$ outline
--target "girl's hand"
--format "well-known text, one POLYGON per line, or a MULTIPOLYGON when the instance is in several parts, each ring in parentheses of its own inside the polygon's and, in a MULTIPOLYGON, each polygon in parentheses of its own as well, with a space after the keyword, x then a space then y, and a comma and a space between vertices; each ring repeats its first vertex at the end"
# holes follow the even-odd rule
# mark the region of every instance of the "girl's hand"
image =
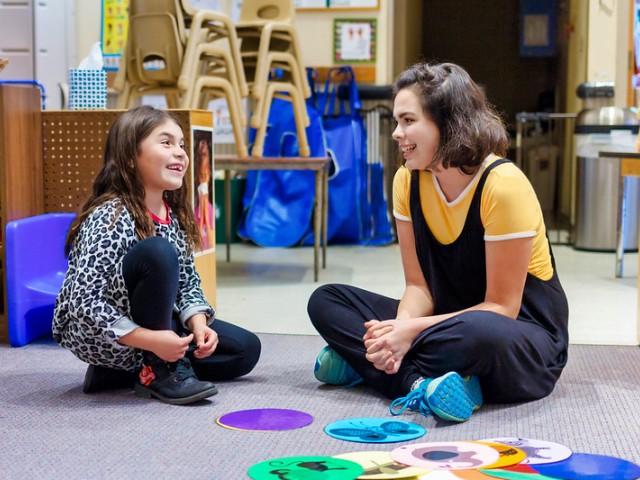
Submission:
POLYGON ((203 326, 199 325, 193 330, 194 340, 197 347, 194 353, 194 356, 199 359, 209 357, 215 350, 218 344, 218 336, 216 332, 208 326, 203 326))
POLYGON ((157 331, 153 331, 152 344, 150 350, 161 359, 168 362, 175 362, 184 357, 190 344, 194 337, 193 333, 186 337, 181 337, 171 330, 159 330, 157 331))
POLYGON ((397 373, 401 363, 404 357, 410 348, 415 336, 414 329, 412 329, 407 320, 388 320, 384 321, 372 321, 365 323, 367 331, 364 337, 364 343, 367 350, 366 358, 378 369, 390 374, 397 373))

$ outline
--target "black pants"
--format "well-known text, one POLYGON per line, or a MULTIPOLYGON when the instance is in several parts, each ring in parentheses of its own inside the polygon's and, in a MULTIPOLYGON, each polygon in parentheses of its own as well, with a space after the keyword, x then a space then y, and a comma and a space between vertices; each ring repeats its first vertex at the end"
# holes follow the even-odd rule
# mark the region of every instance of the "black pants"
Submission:
POLYGON ((320 287, 310 296, 308 312, 313 325, 330 346, 348 362, 363 378, 365 383, 389 398, 406 395, 414 381, 420 377, 436 377, 453 370, 464 376, 475 375, 480 377, 484 397, 486 402, 507 403, 543 398, 552 391, 558 376, 557 371, 549 368, 557 356, 557 348, 548 332, 536 324, 513 319, 488 311, 470 311, 448 319, 423 331, 415 340, 396 374, 390 375, 375 368, 365 357, 366 351, 362 339, 365 333, 364 321, 373 320, 387 320, 396 318, 399 301, 351 286, 334 284, 320 287))
MULTIPOLYGON (((123 258, 123 274, 129 297, 132 320, 141 327, 153 330, 173 330, 180 334, 186 333, 174 313, 174 306, 178 290, 178 276, 179 272, 178 255, 172 244, 162 237, 151 237, 136 244, 123 258)), ((213 354, 209 358, 199 359, 189 355, 196 373, 200 379, 213 381, 226 380, 247 374, 253 369, 259 358, 261 350, 260 340, 255 334, 232 324, 216 319, 211 327, 218 333, 219 343, 213 354)))

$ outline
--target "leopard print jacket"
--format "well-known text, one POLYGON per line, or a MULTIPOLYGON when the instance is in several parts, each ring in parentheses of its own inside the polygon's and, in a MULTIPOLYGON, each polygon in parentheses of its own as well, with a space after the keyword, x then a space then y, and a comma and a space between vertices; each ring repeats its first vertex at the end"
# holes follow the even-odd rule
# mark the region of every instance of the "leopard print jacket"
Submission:
MULTIPOLYGON (((138 327, 131 319, 128 293, 123 276, 122 263, 124 256, 139 240, 135 233, 135 226, 133 218, 117 198, 99 206, 84 220, 69 255, 69 267, 56 301, 53 324, 53 337, 59 344, 87 363, 131 371, 138 369, 142 359, 141 351, 118 343, 117 339, 138 327)), ((168 240, 177 249, 179 261, 179 287, 174 309, 183 323, 196 313, 204 313, 208 318, 209 323, 213 321, 214 311, 205 298, 200 285, 200 278, 195 269, 193 255, 188 247, 186 237, 175 217, 167 224, 155 223, 156 234, 168 240)))

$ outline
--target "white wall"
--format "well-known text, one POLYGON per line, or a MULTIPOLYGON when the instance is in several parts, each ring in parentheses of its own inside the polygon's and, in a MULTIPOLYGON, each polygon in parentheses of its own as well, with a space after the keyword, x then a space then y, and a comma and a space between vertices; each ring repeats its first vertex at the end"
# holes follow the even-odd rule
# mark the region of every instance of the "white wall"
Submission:
POLYGON ((631 12, 631 0, 589 0, 587 66, 587 81, 593 82, 600 81, 610 81, 615 82, 615 105, 620 106, 626 106, 627 100, 629 56, 629 16, 631 12))
POLYGON ((333 66, 333 22, 335 18, 375 18, 377 22, 376 84, 390 84, 393 79, 392 49, 393 39, 393 0, 380 0, 380 10, 350 11, 329 10, 325 11, 313 11, 297 10, 294 24, 297 30, 301 46, 303 62, 306 66, 333 66))
POLYGON ((75 0, 76 20, 76 60, 75 67, 79 64, 81 60, 89 54, 90 50, 94 43, 100 41, 101 23, 101 0, 75 0))
POLYGON ((76 43, 75 32, 76 28, 75 5, 75 0, 38 0, 34 5, 34 40, 35 78, 44 85, 47 94, 46 109, 60 109, 62 105, 59 83, 67 83, 68 69, 76 65, 76 43))

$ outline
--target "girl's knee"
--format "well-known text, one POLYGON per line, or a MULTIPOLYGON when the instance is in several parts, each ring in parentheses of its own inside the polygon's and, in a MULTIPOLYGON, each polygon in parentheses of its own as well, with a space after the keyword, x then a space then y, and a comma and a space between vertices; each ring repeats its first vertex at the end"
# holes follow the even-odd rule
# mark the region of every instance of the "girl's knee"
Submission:
POLYGON ((238 366, 238 376, 242 376, 251 372, 258 362, 261 354, 261 342, 257 335, 251 332, 246 332, 242 340, 242 345, 243 357, 238 366))
POLYGON ((319 325, 325 324, 326 319, 326 313, 328 304, 335 298, 335 288, 331 283, 326 285, 323 285, 317 288, 311 295, 308 302, 307 309, 308 314, 312 323, 317 329, 319 325))
POLYGON ((467 313, 462 320, 462 325, 461 340, 464 344, 464 351, 469 352, 476 352, 485 356, 491 352, 498 355, 508 349, 513 340, 497 326, 497 321, 504 321, 504 317, 492 312, 487 312, 473 311, 467 313))
POLYGON ((178 269, 179 265, 178 254, 176 249, 167 239, 158 236, 147 238, 141 241, 132 248, 131 252, 135 251, 136 255, 149 266, 166 270, 178 269))

